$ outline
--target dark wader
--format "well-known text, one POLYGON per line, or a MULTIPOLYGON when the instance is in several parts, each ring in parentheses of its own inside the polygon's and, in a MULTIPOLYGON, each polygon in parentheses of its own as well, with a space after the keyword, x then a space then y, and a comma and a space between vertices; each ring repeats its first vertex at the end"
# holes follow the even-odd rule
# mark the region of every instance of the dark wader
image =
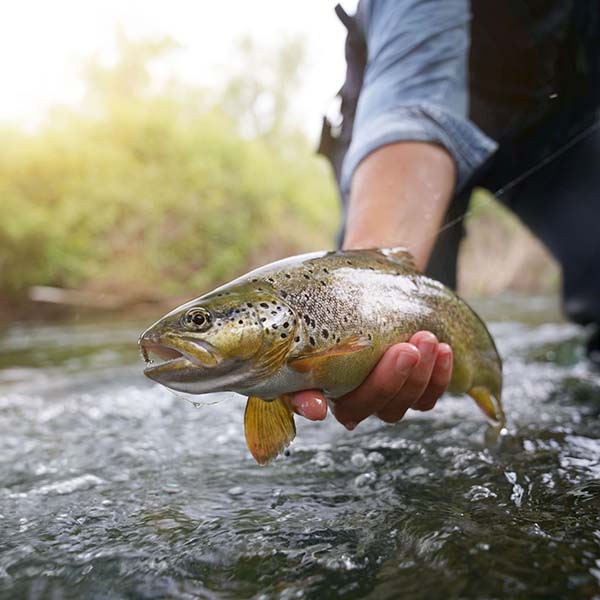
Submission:
MULTIPOLYGON (((470 118, 487 134, 499 143, 498 150, 453 201, 446 218, 446 223, 466 214, 472 189, 476 186, 499 190, 549 158, 583 132, 598 125, 600 98, 600 6, 596 1, 512 2, 492 3, 472 0, 470 71, 470 118)), ((581 324, 600 323, 600 129, 599 127, 501 195, 500 199, 543 241, 562 266, 564 309, 569 318, 581 324)), ((348 30, 346 45, 347 78, 340 92, 343 122, 338 135, 333 135, 326 120, 319 151, 330 158, 339 183, 342 162, 351 139, 355 108, 360 92, 366 60, 366 45, 358 24, 337 6, 336 11, 348 30)), ((440 233, 427 273, 455 288, 457 255, 464 230, 462 222, 440 233)))

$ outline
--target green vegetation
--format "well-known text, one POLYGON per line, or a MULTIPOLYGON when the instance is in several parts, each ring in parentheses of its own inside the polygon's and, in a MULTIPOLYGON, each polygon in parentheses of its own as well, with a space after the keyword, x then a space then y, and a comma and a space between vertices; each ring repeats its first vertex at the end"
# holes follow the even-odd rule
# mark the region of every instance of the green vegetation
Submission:
MULTIPOLYGON (((33 135, 16 129, 0 129, 0 193, 2 212, 0 223, 0 295, 18 302, 34 284, 110 292, 131 300, 196 294, 266 260, 309 249, 332 246, 338 217, 337 202, 328 166, 318 159, 304 137, 286 126, 286 95, 301 63, 302 47, 296 43, 274 56, 270 65, 261 64, 261 76, 235 75, 218 95, 170 81, 157 87, 148 69, 173 46, 169 40, 133 43, 119 37, 120 59, 109 69, 96 64, 88 65, 88 94, 81 110, 56 109, 33 135), (248 123, 256 123, 255 102, 266 100, 276 107, 271 121, 249 132, 248 123)), ((252 46, 245 42, 245 53, 252 56, 252 46)))

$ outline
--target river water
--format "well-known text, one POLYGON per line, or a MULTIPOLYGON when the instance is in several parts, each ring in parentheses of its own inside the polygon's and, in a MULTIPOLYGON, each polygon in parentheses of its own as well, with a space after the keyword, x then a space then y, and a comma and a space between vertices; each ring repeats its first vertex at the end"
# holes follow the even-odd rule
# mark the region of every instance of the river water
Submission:
POLYGON ((143 324, 122 321, 52 325, 14 325, 0 332, 0 597, 5 598, 508 598, 600 598, 600 378, 583 357, 584 330, 560 320, 557 310, 545 299, 506 298, 481 305, 505 361, 505 405, 509 421, 506 434, 494 440, 473 402, 466 397, 444 398, 431 413, 414 412, 394 427, 372 419, 348 433, 332 419, 314 424, 298 418, 298 436, 289 454, 263 469, 250 458, 243 440, 243 399, 231 393, 201 397, 203 402, 216 404, 198 407, 143 378, 135 343, 143 324))

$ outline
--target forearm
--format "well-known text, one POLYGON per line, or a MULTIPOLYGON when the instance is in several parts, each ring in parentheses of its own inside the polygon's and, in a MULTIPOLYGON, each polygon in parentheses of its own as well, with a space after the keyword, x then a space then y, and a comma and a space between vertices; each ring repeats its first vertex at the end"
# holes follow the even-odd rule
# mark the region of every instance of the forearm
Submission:
POLYGON ((345 249, 376 247, 406 246, 413 254, 420 269, 425 268, 456 185, 456 169, 454 161, 448 152, 440 146, 432 143, 407 141, 385 145, 367 156, 356 169, 352 179, 345 239, 343 245, 345 249))

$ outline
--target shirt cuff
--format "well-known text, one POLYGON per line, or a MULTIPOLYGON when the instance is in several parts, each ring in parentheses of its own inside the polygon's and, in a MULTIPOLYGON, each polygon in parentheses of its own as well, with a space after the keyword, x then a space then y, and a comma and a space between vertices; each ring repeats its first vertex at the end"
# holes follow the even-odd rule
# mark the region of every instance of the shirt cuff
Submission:
POLYGON ((385 145, 402 141, 418 141, 436 143, 445 148, 454 158, 457 171, 457 181, 456 192, 460 191, 477 168, 481 166, 496 150, 498 145, 469 120, 460 117, 434 104, 424 102, 408 106, 400 106, 377 115, 362 123, 359 131, 354 130, 353 139, 343 163, 341 178, 341 190, 345 197, 349 194, 352 178, 355 170, 363 159, 372 152, 385 145))

